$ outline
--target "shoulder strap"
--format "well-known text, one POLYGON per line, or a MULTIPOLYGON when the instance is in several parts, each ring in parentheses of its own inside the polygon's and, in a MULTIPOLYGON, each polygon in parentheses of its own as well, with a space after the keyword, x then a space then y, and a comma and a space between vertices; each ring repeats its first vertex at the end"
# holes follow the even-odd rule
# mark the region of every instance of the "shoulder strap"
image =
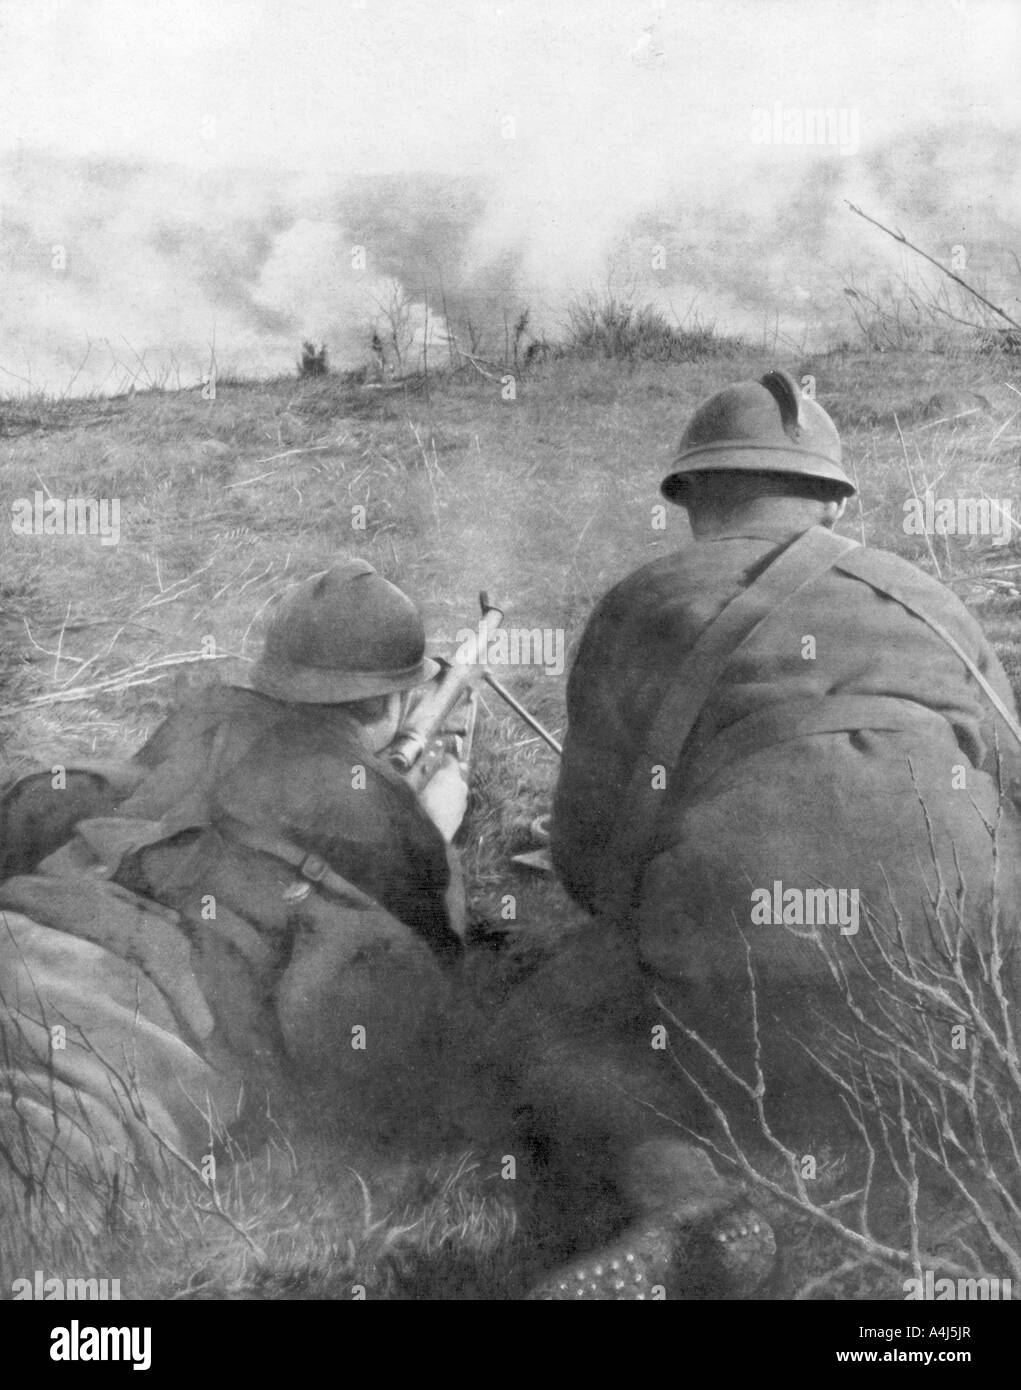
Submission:
POLYGON ((781 605, 833 568, 840 558, 858 547, 856 542, 836 536, 824 528, 815 527, 796 538, 704 628, 684 658, 684 680, 672 682, 651 729, 645 746, 650 762, 637 771, 631 785, 636 790, 650 786, 652 765, 675 766, 702 710, 730 658, 781 605))
POLYGON ((1016 741, 1021 745, 1021 725, 999 694, 952 635, 938 619, 896 582, 879 578, 870 572, 865 552, 844 556, 839 559, 834 567, 865 583, 878 592, 893 600, 927 625, 959 658, 973 677, 1016 741))
MULTIPOLYGON (((394 918, 429 947, 441 961, 454 962, 462 950, 461 937, 454 924, 449 887, 446 902, 448 921, 442 930, 429 931, 399 917, 379 900, 369 895, 334 870, 319 856, 306 850, 285 837, 241 822, 232 817, 220 816, 216 827, 231 839, 251 850, 268 855, 293 868, 301 879, 284 891, 284 899, 300 901, 314 889, 327 892, 344 906, 365 912, 384 913, 394 918)), ((448 861, 452 869, 457 862, 455 853, 448 846, 448 861)))
POLYGON ((707 700, 732 655, 787 601, 831 570, 840 558, 858 547, 857 542, 835 535, 827 528, 813 527, 788 544, 755 580, 739 592, 702 631, 684 658, 682 678, 671 682, 648 735, 643 756, 637 764, 625 794, 618 823, 619 830, 609 852, 624 865, 626 882, 621 883, 615 908, 627 907, 643 850, 651 841, 651 830, 661 803, 652 789, 652 768, 657 765, 673 770, 707 700))
MULTIPOLYGON (((242 822, 233 817, 221 815, 217 821, 217 828, 244 847, 259 853, 264 853, 294 868, 309 887, 318 887, 327 891, 348 905, 363 910, 384 910, 379 902, 332 869, 321 857, 309 852, 284 836, 242 822)), ((300 897, 296 891, 291 896, 300 897)))

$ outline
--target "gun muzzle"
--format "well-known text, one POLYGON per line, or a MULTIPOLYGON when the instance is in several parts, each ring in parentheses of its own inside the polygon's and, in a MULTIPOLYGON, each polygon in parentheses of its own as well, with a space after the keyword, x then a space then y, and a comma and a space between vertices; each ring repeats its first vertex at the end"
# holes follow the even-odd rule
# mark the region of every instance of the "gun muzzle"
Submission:
POLYGON ((395 770, 402 774, 407 774, 424 752, 427 745, 426 740, 415 731, 402 729, 398 731, 388 750, 389 759, 395 770))

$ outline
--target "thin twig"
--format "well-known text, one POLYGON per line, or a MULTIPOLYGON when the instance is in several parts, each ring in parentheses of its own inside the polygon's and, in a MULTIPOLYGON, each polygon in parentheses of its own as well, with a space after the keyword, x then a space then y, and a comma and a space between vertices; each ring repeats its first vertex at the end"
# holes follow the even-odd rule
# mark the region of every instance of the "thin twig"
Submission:
MULTIPOLYGON (((322 451, 337 447, 336 443, 331 442, 292 449, 261 459, 253 461, 252 467, 282 459, 312 452, 322 451)), ((275 469, 263 474, 230 483, 224 485, 224 491, 258 482, 282 472, 282 469, 275 469)))
POLYGON ((29 709, 40 708, 56 704, 70 703, 90 699, 97 695, 118 692, 141 685, 152 684, 166 676, 174 668, 205 661, 242 660, 246 658, 230 653, 186 652, 165 657, 153 662, 129 668, 111 677, 107 677, 75 690, 63 689, 30 698, 17 704, 0 707, 0 718, 18 715, 29 709))
POLYGON ((986 298, 967 282, 954 272, 950 270, 937 259, 914 244, 901 232, 893 230, 865 213, 862 209, 845 199, 851 211, 911 250, 936 267, 945 275, 957 284, 1014 328, 1021 330, 1021 323, 1014 319, 1001 308, 986 298))

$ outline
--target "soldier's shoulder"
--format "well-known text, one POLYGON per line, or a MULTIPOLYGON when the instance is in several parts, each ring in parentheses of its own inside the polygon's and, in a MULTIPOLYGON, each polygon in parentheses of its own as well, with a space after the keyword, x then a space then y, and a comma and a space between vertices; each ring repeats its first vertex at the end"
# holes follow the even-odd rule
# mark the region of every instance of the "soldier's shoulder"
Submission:
POLYGON ((706 581, 706 566, 702 548, 693 544, 687 547, 656 558, 627 575, 611 588, 601 600, 597 610, 609 615, 628 611, 635 607, 643 607, 650 603, 656 605, 668 599, 674 599, 688 587, 699 586, 706 581))
POLYGON ((235 731, 245 724, 266 725, 276 717, 275 702, 248 689, 228 685, 214 684, 187 693, 171 710, 132 760, 142 767, 153 767, 170 759, 193 754, 195 749, 206 746, 221 726, 228 725, 235 731))
POLYGON ((959 597, 946 584, 927 573, 914 563, 896 553, 873 547, 867 547, 853 553, 856 567, 862 577, 873 582, 880 588, 887 587, 895 594, 899 593, 916 602, 935 617, 946 617, 965 621, 969 626, 977 627, 975 620, 959 597))
POLYGON ((250 688, 228 684, 214 683, 189 693, 178 705, 179 711, 220 716, 261 713, 265 717, 270 717, 284 707, 281 703, 250 688))
POLYGON ((993 650, 979 620, 952 589, 905 558, 894 553, 870 547, 859 553, 859 577, 874 584, 878 592, 898 601, 924 619, 928 618, 944 628, 973 655, 985 662, 993 660, 993 650))
POLYGON ((940 584, 913 562, 895 552, 869 545, 850 552, 857 563, 880 577, 885 575, 902 580, 942 588, 940 584))
POLYGON ((246 742, 235 759, 225 754, 223 770, 217 778, 214 800, 216 810, 252 823, 283 827, 303 843, 338 836, 350 841, 377 843, 386 837, 396 798, 371 750, 358 736, 355 726, 330 707, 282 705, 278 717, 258 731, 258 736, 246 742))
POLYGON ((301 799, 307 800, 308 789, 318 786, 328 801, 338 797, 360 807, 372 800, 361 788, 371 788, 386 801, 405 795, 415 800, 413 791, 364 741, 357 723, 342 706, 281 704, 275 717, 260 729, 258 738, 249 742, 243 762, 237 768, 249 784, 297 789, 301 799))
POLYGON ((170 709, 161 727, 190 726, 196 728, 207 727, 235 717, 259 717, 270 722, 281 707, 279 703, 248 688, 218 683, 214 683, 186 692, 170 709))

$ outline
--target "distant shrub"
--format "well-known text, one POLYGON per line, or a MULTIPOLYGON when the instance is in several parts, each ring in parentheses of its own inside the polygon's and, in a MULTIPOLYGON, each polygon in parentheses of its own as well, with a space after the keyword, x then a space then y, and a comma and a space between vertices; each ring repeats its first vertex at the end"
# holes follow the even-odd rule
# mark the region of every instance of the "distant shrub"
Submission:
POLYGON ((994 327, 977 330, 977 339, 980 352, 985 354, 1002 353, 1010 355, 1021 355, 1021 332, 1006 328, 994 327))
POLYGON ((311 341, 304 341, 302 351, 302 357, 299 363, 299 374, 302 378, 323 376, 328 372, 327 349, 324 343, 317 349, 311 341))
POLYGON ((569 305, 565 351, 586 358, 670 361, 693 361, 732 355, 741 345, 737 339, 718 334, 713 324, 705 324, 697 321, 689 326, 671 323, 660 310, 651 305, 640 306, 611 294, 601 298, 593 296, 569 305))
POLYGON ((536 365, 547 360, 552 357, 557 355, 557 348, 547 340, 544 335, 530 342, 523 356, 523 362, 526 367, 536 365))

